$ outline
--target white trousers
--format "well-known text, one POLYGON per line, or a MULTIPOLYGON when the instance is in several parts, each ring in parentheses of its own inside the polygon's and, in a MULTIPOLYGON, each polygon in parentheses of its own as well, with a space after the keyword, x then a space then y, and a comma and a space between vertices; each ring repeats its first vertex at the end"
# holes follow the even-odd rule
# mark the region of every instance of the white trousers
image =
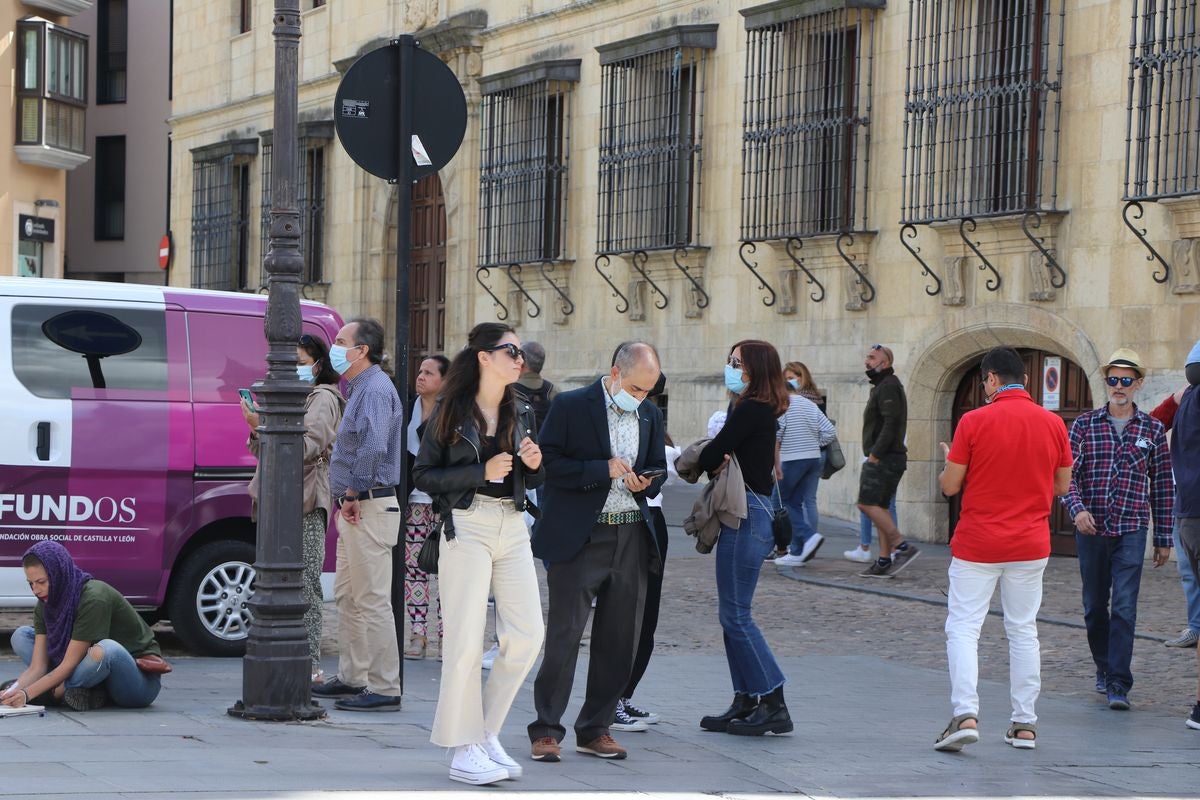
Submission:
POLYGON ((517 693, 536 660, 544 638, 544 625, 539 591, 528 530, 511 500, 499 500, 477 496, 469 509, 452 511, 457 537, 452 541, 441 540, 438 577, 444 623, 441 680, 431 739, 435 745, 451 747, 483 742, 486 734, 499 734, 517 693), (481 690, 482 657, 489 588, 495 600, 499 652, 481 690))
POLYGON ((999 582, 1006 635, 1009 642, 1011 721, 1031 724, 1036 722, 1035 704, 1040 692, 1040 648, 1037 635, 1036 616, 1042 600, 1042 576, 1049 559, 999 563, 980 563, 953 558, 948 571, 949 581, 948 613, 945 626, 953 716, 979 713, 978 682, 978 639, 995 588, 999 582))

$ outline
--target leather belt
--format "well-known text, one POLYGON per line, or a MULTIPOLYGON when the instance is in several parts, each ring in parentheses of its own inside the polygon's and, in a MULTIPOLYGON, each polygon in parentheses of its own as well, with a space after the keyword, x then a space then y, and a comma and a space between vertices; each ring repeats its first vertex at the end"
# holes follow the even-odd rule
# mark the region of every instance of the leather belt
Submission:
POLYGON ((645 520, 640 510, 627 511, 604 513, 600 513, 597 518, 597 523, 607 525, 618 525, 639 523, 645 520))
POLYGON ((377 487, 366 491, 353 498, 348 498, 344 496, 336 498, 339 506, 348 500, 353 499, 357 500, 372 499, 386 497, 396 497, 396 487, 377 487))

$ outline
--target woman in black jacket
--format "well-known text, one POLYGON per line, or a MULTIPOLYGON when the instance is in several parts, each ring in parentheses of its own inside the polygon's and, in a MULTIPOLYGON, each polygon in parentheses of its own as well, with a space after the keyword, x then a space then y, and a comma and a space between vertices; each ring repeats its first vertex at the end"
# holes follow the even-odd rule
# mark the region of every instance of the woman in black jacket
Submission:
POLYGON ((456 748, 450 770, 451 780, 480 785, 521 776, 521 766, 505 753, 497 737, 516 694, 536 659, 544 637, 540 598, 528 532, 522 517, 527 505, 526 489, 541 485, 544 475, 532 409, 511 388, 521 373, 525 356, 513 328, 499 323, 481 323, 470 331, 467 347, 454 358, 444 384, 441 403, 425 430, 413 470, 415 486, 430 495, 445 522, 440 545, 439 584, 445 625, 441 682, 431 739, 434 744, 456 748), (480 676, 489 589, 495 598, 500 649, 481 696, 480 676))
POLYGON ((777 349, 763 340, 745 340, 734 345, 724 370, 726 387, 736 396, 723 428, 699 454, 699 466, 711 473, 722 468, 732 454, 737 456, 745 484, 748 515, 736 530, 722 525, 716 549, 716 572, 719 617, 735 696, 731 707, 722 714, 704 717, 700 724, 703 729, 742 735, 789 732, 794 729, 783 696, 784 675, 752 615, 752 602, 763 561, 775 548, 772 526, 773 509, 777 506, 774 476, 775 448, 778 419, 787 409, 789 402, 777 349))

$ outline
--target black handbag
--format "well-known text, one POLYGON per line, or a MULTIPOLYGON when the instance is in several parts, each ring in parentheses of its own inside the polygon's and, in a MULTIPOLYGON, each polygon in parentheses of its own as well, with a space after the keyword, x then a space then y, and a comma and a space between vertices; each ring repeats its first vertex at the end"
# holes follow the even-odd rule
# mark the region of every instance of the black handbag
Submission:
POLYGON ((845 467, 845 458, 839 442, 836 437, 832 442, 821 449, 825 456, 825 461, 821 477, 823 479, 828 479, 845 467))
MULTIPOLYGON (((772 533, 775 545, 776 551, 786 551, 790 545, 793 533, 787 509, 782 505, 781 498, 778 506, 773 510, 767 508, 755 493, 755 498, 763 509, 771 514, 772 533)), ((780 498, 778 483, 776 481, 774 489, 775 498, 780 498)))
POLYGON ((417 556, 417 567, 423 572, 430 574, 438 574, 441 535, 444 522, 440 521, 429 533, 422 544, 417 556))

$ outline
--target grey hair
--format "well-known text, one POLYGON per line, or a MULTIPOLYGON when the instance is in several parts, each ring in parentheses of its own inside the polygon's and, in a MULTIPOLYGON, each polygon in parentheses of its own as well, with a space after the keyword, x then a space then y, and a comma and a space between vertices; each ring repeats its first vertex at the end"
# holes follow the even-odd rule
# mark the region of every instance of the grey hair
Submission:
POLYGON ((650 343, 638 340, 622 342, 613 354, 612 365, 618 368, 620 376, 626 375, 641 362, 649 357, 653 357, 653 362, 657 367, 660 363, 657 351, 650 343))
POLYGON ((354 339, 356 345, 366 345, 368 358, 373 364, 380 364, 384 359, 384 330, 382 325, 377 319, 358 317, 350 320, 348 324, 356 324, 354 339))
POLYGON ((527 341, 522 344, 522 348, 525 353, 525 365, 528 371, 540 374, 545 364, 546 354, 545 348, 539 342, 533 341, 527 341))

